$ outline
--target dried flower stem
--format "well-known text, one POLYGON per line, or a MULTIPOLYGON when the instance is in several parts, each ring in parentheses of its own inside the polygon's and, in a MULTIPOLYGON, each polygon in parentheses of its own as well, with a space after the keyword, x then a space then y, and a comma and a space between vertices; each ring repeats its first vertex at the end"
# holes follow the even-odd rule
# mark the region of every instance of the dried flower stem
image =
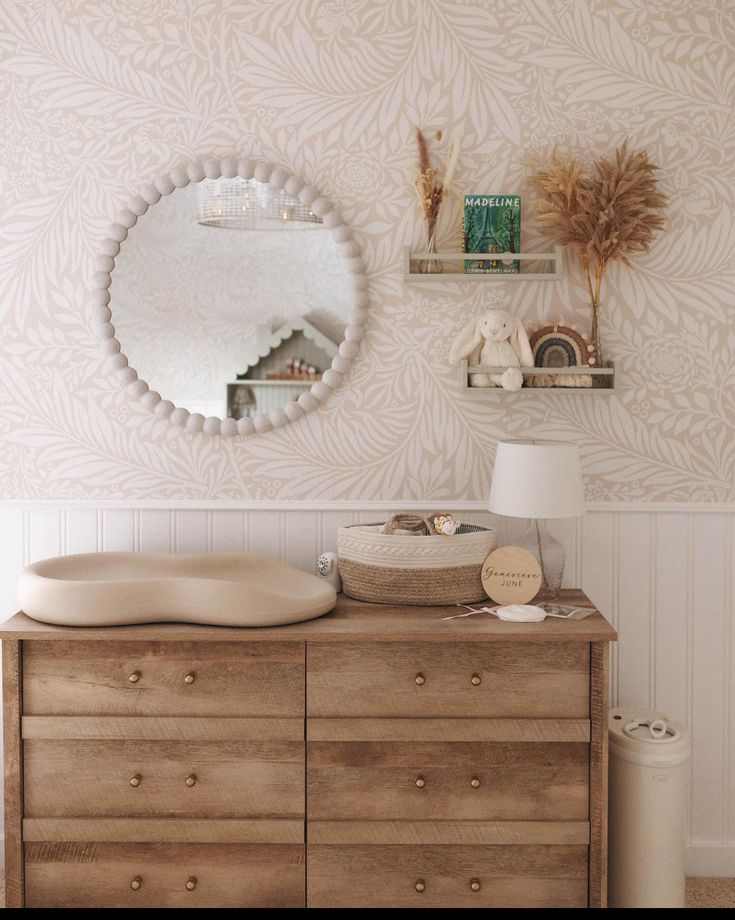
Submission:
POLYGON ((416 135, 419 154, 419 174, 426 174, 431 168, 427 142, 422 131, 417 126, 416 131, 416 135))

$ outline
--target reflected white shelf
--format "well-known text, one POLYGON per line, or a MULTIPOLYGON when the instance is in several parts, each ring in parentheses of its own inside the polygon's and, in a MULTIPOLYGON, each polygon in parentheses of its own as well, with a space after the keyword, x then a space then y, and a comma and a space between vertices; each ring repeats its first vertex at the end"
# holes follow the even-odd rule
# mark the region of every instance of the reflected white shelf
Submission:
POLYGON ((309 388, 316 382, 319 382, 320 378, 305 380, 273 380, 254 378, 247 378, 247 379, 232 381, 227 386, 238 386, 242 385, 253 386, 261 386, 272 387, 277 386, 309 388))
POLYGON ((501 253, 468 253, 453 251, 441 251, 434 253, 412 250, 408 247, 404 247, 403 256, 403 280, 410 282, 479 282, 554 281, 560 279, 563 262, 563 247, 555 246, 553 251, 541 252, 501 253), (544 272, 523 272, 523 264, 519 273, 476 272, 464 273, 464 260, 486 260, 490 258, 497 261, 530 261, 545 262, 550 264, 549 270, 544 272), (411 271, 417 262, 430 262, 437 261, 442 262, 442 272, 423 272, 411 271), (457 263, 459 268, 448 270, 445 263, 457 263))

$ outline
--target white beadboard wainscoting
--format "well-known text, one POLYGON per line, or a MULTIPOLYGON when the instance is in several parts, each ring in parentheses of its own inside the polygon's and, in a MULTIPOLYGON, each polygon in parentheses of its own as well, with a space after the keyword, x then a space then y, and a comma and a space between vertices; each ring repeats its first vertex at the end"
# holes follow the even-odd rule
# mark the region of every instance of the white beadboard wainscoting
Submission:
MULTIPOLYGON (((700 875, 735 875, 735 645, 733 625, 733 570, 735 546, 735 507, 703 504, 670 505, 594 504, 583 519, 554 523, 552 530, 567 543, 567 585, 581 585, 620 632, 612 654, 612 703, 657 708, 683 720, 693 731, 693 745, 688 872, 700 875)), ((0 502, 0 611, 3 619, 15 611, 15 581, 24 564, 59 554, 112 550, 207 552, 250 550, 271 554, 311 572, 319 552, 336 549, 336 529, 340 524, 382 520, 395 509, 450 510, 469 522, 487 523, 492 519, 479 502, 419 504, 415 502, 394 503, 182 502, 0 502)), ((525 522, 494 519, 501 541, 511 541, 525 522)))

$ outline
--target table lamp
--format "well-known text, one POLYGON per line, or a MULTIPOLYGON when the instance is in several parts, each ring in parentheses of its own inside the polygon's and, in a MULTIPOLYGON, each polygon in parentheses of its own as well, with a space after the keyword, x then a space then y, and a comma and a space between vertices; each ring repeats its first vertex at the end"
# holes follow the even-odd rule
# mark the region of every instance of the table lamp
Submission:
POLYGON ((549 533, 544 519, 575 517, 583 515, 585 510, 582 478, 577 445, 558 441, 542 440, 513 440, 498 443, 488 503, 489 510, 497 515, 533 519, 532 525, 515 544, 529 550, 538 560, 542 568, 543 580, 540 597, 550 600, 556 598, 560 591, 565 559, 565 547, 549 533))

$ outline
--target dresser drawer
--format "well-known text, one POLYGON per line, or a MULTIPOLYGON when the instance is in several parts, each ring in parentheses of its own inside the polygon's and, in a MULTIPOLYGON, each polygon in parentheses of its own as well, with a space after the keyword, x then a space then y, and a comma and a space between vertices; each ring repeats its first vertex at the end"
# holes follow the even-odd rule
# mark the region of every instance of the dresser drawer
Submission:
POLYGON ((272 716, 302 717, 304 712, 304 647, 302 643, 186 642, 34 642, 26 643, 23 660, 23 687, 24 713, 30 715, 69 715, 272 716))
POLYGON ((585 908, 588 903, 588 851, 586 846, 331 846, 315 845, 308 848, 308 906, 319 908, 454 908, 461 907, 502 908, 585 908))
POLYGON ((590 677, 589 643, 520 642, 466 643, 428 643, 417 645, 405 643, 309 644, 307 692, 307 711, 311 717, 436 717, 485 718, 510 717, 542 718, 547 717, 586 718, 589 713, 590 677))
POLYGON ((291 818, 304 816, 304 742, 78 741, 26 740, 24 744, 25 817, 178 817, 241 818, 254 817, 291 818))
POLYGON ((299 845, 214 845, 79 843, 34 843, 25 845, 25 906, 29 908, 172 908, 304 907, 304 847, 299 845))
POLYGON ((308 745, 307 793, 310 819, 377 820, 587 820, 589 808, 588 788, 589 746, 583 743, 436 743, 392 742, 313 742, 308 745))

